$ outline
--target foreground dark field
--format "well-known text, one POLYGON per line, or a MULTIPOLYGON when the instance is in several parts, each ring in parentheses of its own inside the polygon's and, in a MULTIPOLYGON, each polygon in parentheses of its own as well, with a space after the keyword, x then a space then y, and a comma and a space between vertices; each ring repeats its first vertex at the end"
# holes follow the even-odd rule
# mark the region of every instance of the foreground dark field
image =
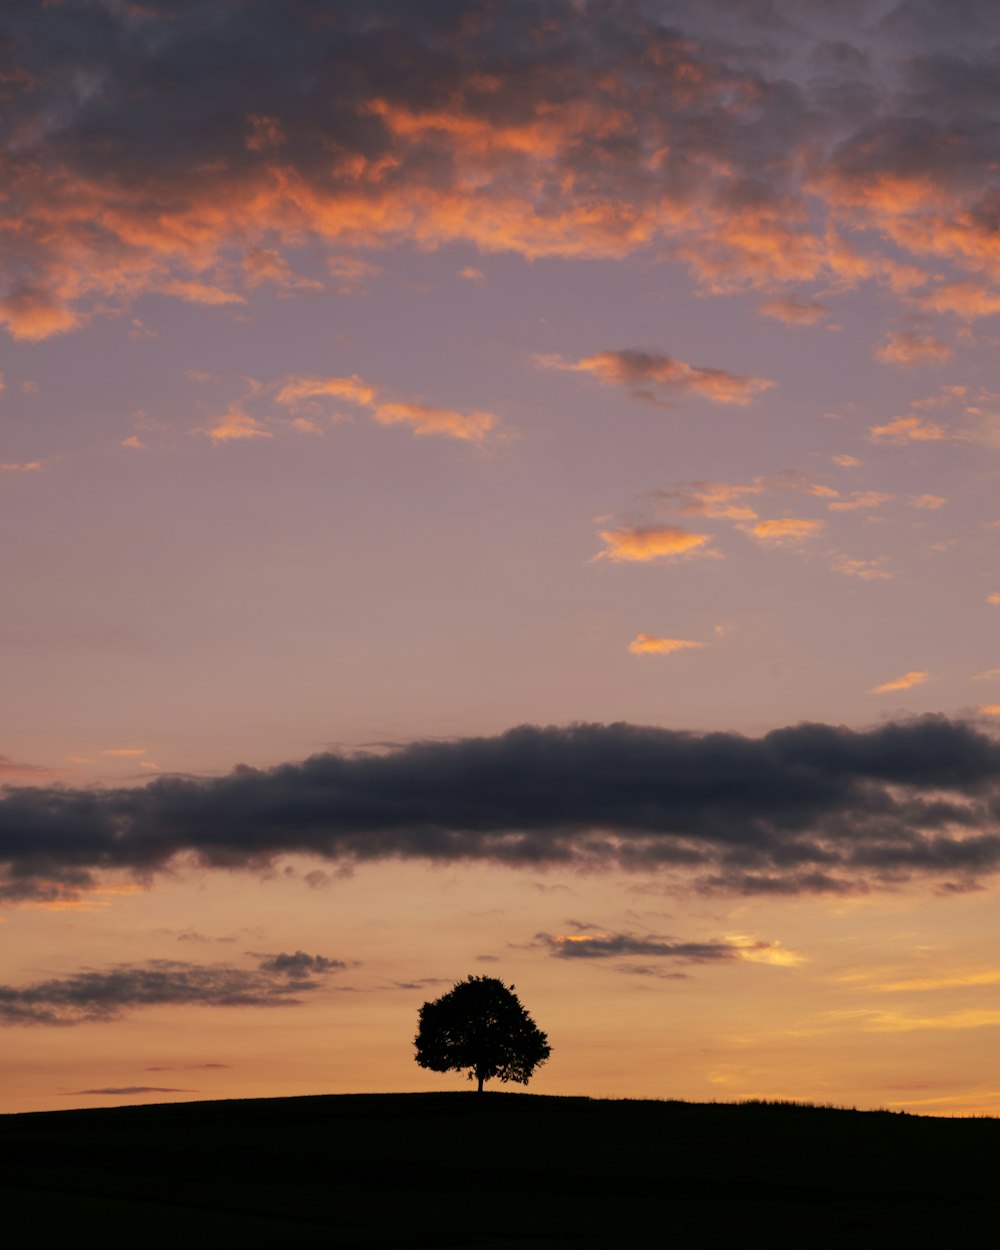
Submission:
POLYGON ((494 1094, 354 1095, 183 1104, 0 1116, 0 1193, 10 1244, 54 1244, 54 1237, 93 1231, 105 1245, 495 1248, 723 1245, 756 1229, 774 1244, 898 1244, 901 1237, 955 1236, 994 1227, 1000 1120, 953 1120, 783 1105, 709 1105, 494 1094))

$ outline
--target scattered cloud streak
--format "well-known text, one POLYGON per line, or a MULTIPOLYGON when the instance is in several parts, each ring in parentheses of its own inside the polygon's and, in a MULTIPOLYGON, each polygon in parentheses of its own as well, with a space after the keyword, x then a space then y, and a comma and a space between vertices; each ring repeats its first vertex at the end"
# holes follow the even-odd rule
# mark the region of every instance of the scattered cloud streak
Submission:
POLYGON ((882 363, 906 367, 927 364, 942 364, 951 359, 954 353, 952 348, 939 340, 929 332, 903 330, 888 334, 886 340, 874 352, 875 359, 882 363))
POLYGON ((892 580, 893 574, 884 567, 886 561, 882 558, 876 559, 859 559, 850 557, 842 553, 833 555, 831 562, 832 566, 836 572, 865 581, 883 581, 892 580))
POLYGON ((761 303, 760 312, 764 315, 791 325, 810 326, 829 318, 831 311, 828 306, 818 301, 800 301, 784 297, 776 297, 761 303))
POLYGON ((141 1086, 122 1086, 118 1087, 107 1087, 70 1091, 71 1095, 86 1096, 134 1096, 150 1094, 159 1094, 189 1092, 199 1092, 188 1088, 141 1086))
POLYGON ((382 388, 355 375, 342 377, 293 376, 286 379, 275 397, 279 405, 294 409, 305 403, 323 398, 345 401, 368 410, 376 422, 385 425, 401 424, 409 426, 416 436, 441 435, 467 441, 480 442, 497 427, 498 421, 494 414, 482 411, 467 413, 414 401, 385 399, 382 388))
MULTIPOLYGON (((802 962, 803 956, 777 942, 770 942, 743 935, 728 935, 720 939, 705 941, 679 941, 667 935, 604 931, 593 926, 583 926, 594 931, 568 934, 550 934, 543 932, 537 933, 534 940, 558 959, 577 961, 600 960, 633 957, 689 963, 719 963, 748 962, 790 967, 802 962)), ((633 975, 675 976, 656 966, 626 964, 616 966, 616 970, 633 975)))
POLYGON ((123 963, 101 970, 85 969, 67 976, 21 985, 0 985, 0 1026, 23 1025, 65 1026, 119 1019, 128 1010, 144 1007, 171 1005, 226 1007, 255 1006, 294 1006, 302 1002, 300 995, 321 987, 323 975, 347 966, 340 961, 300 953, 265 957, 254 970, 227 964, 200 965, 176 960, 151 960, 144 963, 123 963))
POLYGON ((767 379, 737 375, 718 368, 697 367, 659 352, 636 350, 608 350, 572 362, 556 355, 535 356, 536 363, 544 368, 591 374, 604 384, 625 386, 637 398, 650 399, 693 394, 719 404, 746 406, 759 394, 773 387, 775 383, 767 379))
POLYGON ((900 676, 872 688, 870 693, 879 694, 909 689, 926 682, 929 678, 929 672, 915 670, 907 672, 900 676))
POLYGON ((823 520, 806 518, 779 518, 761 520, 754 523, 740 526, 743 531, 765 545, 774 546, 797 545, 815 537, 822 531, 824 524, 823 520))
POLYGON ((698 641, 685 640, 640 633, 629 644, 629 651, 636 655, 665 655, 688 649, 696 649, 704 647, 706 643, 698 641))
POLYGON ((887 423, 870 427, 868 436, 870 441, 880 443, 906 444, 912 442, 940 442, 950 437, 947 431, 942 425, 914 416, 895 418, 887 423))

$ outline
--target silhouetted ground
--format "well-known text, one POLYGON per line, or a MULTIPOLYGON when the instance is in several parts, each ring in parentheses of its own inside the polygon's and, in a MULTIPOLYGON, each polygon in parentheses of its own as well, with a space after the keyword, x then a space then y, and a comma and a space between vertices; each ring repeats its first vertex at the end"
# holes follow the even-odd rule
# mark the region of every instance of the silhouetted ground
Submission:
POLYGON ((1000 1120, 932 1118, 781 1104, 707 1104, 601 1100, 494 1093, 351 1095, 194 1103, 0 1116, 0 1199, 7 1245, 56 1245, 56 1238, 94 1233, 103 1247, 288 1246, 517 1250, 563 1247, 729 1246, 755 1232, 764 1244, 817 1246, 929 1244, 940 1236, 946 1245, 995 1228, 1000 1120))

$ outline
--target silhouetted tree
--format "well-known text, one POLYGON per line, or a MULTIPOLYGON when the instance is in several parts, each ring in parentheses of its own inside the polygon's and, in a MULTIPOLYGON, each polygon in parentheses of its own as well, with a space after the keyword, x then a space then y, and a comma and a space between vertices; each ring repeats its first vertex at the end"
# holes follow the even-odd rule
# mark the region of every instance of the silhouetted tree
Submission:
POLYGON ((497 978, 470 976, 436 1000, 424 1003, 419 1012, 419 1027, 415 1042, 417 1063, 422 1067, 441 1072, 468 1069, 469 1078, 478 1081, 478 1092, 482 1092, 484 1081, 493 1078, 527 1084, 535 1068, 546 1061, 551 1053, 546 1034, 540 1031, 513 991, 497 978))

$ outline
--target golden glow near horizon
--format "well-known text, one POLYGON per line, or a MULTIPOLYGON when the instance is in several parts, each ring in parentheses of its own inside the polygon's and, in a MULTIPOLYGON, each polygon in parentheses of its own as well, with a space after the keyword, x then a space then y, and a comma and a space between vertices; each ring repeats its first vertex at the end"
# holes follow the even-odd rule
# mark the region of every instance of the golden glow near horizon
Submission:
POLYGON ((975 84, 997 80, 1000 6, 973 0, 962 23, 917 0, 783 11, 711 0, 661 13, 552 1, 539 23, 513 5, 342 5, 332 26, 296 6, 219 0, 210 37, 191 10, 121 5, 0 7, 10 195, 0 201, 0 412, 5 735, 0 747, 0 1005, 8 1074, 0 1110, 327 1091, 454 1088, 411 1059, 418 1006, 470 972, 514 981, 554 1047, 533 1091, 686 1098, 784 1097, 950 1114, 998 1113, 995 913, 1000 872, 1000 639, 997 635, 1000 433, 997 102, 975 84))

